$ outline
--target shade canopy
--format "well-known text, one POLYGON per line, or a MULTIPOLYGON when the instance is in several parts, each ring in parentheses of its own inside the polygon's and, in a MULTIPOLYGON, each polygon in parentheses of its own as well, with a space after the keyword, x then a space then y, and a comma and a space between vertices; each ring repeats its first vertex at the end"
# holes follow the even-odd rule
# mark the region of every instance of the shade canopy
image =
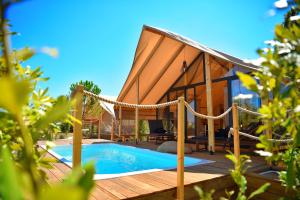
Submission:
POLYGON ((252 70, 257 70, 258 67, 248 63, 246 63, 240 59, 216 50, 207 47, 189 39, 169 31, 149 26, 144 25, 141 33, 134 57, 132 66, 126 81, 117 99, 119 101, 131 103, 148 104, 156 104, 161 98, 176 81, 184 71, 186 66, 188 66, 194 63, 205 53, 209 54, 211 58, 221 65, 227 66, 227 64, 232 64, 228 67, 235 65, 252 70))

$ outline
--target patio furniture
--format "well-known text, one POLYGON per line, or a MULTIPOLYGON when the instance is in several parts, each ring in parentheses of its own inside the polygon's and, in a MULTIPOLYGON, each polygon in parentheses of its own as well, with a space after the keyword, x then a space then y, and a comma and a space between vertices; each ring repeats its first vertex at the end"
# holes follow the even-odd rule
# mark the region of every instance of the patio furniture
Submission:
MULTIPOLYGON (((218 146, 223 146, 224 150, 228 144, 231 149, 230 143, 231 145, 230 140, 228 137, 228 133, 230 129, 231 128, 227 127, 224 129, 219 129, 215 134, 215 145, 218 146)), ((204 145, 204 149, 207 150, 208 150, 208 135, 206 134, 207 132, 204 133, 204 134, 197 136, 195 136, 189 139, 187 139, 187 143, 197 144, 196 145, 196 151, 198 151, 200 150, 199 146, 200 144, 204 145)))
POLYGON ((148 120, 150 132, 148 139, 149 140, 150 140, 154 139, 156 144, 160 141, 165 141, 174 140, 174 133, 172 133, 168 132, 164 129, 162 120, 148 120))

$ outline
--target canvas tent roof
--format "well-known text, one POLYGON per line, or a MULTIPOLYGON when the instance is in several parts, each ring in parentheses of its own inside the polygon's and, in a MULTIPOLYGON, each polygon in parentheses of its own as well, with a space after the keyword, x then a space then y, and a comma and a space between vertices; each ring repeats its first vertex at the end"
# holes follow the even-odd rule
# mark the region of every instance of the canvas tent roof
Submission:
MULTIPOLYGON (((107 103, 103 101, 101 101, 99 100, 101 107, 110 115, 111 115, 112 118, 115 118, 114 105, 112 104, 107 103)), ((116 100, 117 98, 112 96, 102 95, 100 95, 107 99, 116 100)))
POLYGON ((149 104, 155 104, 159 100, 182 73, 183 60, 188 64, 192 63, 201 53, 205 52, 214 57, 223 61, 232 63, 239 66, 247 68, 251 70, 258 70, 257 66, 245 62, 240 59, 216 50, 205 46, 185 37, 169 31, 162 29, 144 25, 139 40, 136 50, 132 66, 126 81, 119 95, 117 100, 130 103, 149 104), (137 92, 138 94, 138 100, 137 97, 137 92))

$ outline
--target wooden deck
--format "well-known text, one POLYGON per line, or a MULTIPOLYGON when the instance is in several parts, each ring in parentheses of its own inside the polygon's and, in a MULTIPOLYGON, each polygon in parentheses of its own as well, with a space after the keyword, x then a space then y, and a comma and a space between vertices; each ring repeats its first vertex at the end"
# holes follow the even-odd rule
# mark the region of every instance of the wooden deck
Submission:
MULTIPOLYGON (((106 199, 106 200, 113 199, 176 199, 176 170, 167 170, 165 171, 161 171, 134 175, 95 181, 96 185, 91 195, 90 199, 95 199, 99 200, 106 199)), ((199 185, 205 189, 209 190, 213 188, 216 190, 216 197, 222 194, 225 188, 229 189, 235 187, 229 174, 229 170, 232 166, 231 162, 224 157, 224 152, 220 151, 214 155, 210 155, 206 152, 195 152, 189 156, 211 160, 216 161, 213 163, 206 164, 185 168, 185 195, 186 199, 194 199, 197 195, 192 187, 195 185, 199 185)), ((68 166, 63 163, 58 162, 53 164, 53 168, 46 171, 48 175, 50 183, 61 181, 65 175, 71 170, 68 166)), ((261 171, 261 170, 266 168, 266 164, 262 158, 254 156, 251 156, 252 162, 249 172, 261 171)), ((144 144, 136 145, 144 148, 155 149, 157 146, 151 143, 142 143, 144 144)), ((68 139, 55 142, 58 144, 64 144, 69 143, 68 139)), ((100 142, 96 140, 84 140, 84 143, 89 143, 100 142)))

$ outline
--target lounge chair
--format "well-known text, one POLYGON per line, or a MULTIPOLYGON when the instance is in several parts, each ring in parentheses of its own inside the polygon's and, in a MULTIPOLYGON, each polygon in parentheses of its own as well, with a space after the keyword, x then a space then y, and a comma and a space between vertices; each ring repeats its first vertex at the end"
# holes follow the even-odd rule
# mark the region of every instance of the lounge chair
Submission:
POLYGON ((156 145, 160 140, 161 142, 165 141, 174 140, 174 133, 170 133, 168 132, 164 129, 162 120, 148 120, 149 125, 150 133, 148 137, 148 140, 153 140, 154 138, 156 145))
MULTIPOLYGON (((230 129, 231 128, 227 127, 224 129, 219 129, 215 134, 215 145, 219 146, 223 146, 224 150, 229 143, 229 147, 230 145, 230 140, 228 137, 228 133, 230 129)), ((200 150, 199 147, 200 144, 204 145, 205 148, 203 149, 208 150, 208 136, 205 131, 205 134, 204 134, 200 136, 195 136, 191 138, 187 139, 187 143, 197 144, 196 145, 196 151, 198 151, 200 150)))

